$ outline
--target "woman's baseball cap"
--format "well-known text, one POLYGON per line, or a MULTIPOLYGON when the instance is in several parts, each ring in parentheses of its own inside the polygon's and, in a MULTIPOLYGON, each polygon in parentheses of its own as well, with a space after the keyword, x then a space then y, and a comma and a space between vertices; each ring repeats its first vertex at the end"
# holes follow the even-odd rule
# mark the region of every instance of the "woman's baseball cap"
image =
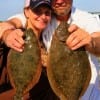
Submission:
POLYGON ((25 3, 25 9, 27 7, 31 7, 33 9, 37 7, 42 4, 46 4, 47 5, 51 8, 51 1, 49 0, 26 0, 25 3))

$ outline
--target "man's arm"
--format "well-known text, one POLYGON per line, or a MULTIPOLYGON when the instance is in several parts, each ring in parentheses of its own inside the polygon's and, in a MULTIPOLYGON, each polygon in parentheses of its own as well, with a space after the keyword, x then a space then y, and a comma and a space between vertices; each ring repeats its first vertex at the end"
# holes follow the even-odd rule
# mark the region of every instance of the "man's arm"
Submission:
POLYGON ((18 14, 11 17, 6 21, 2 22, 0 22, 0 41, 2 38, 2 36, 5 31, 11 29, 21 28, 25 27, 26 21, 26 19, 23 13, 22 14, 18 14))
POLYGON ((100 32, 95 32, 91 34, 92 39, 90 43, 90 45, 86 46, 86 49, 93 54, 97 56, 100 56, 100 32))
POLYGON ((23 27, 20 19, 16 18, 12 18, 12 19, 5 21, 8 23, 11 25, 12 25, 16 28, 22 28, 23 27))
POLYGON ((2 36, 5 31, 9 29, 14 29, 15 27, 11 24, 7 22, 0 22, 0 41, 2 38, 2 36))
POLYGON ((2 39, 2 36, 5 31, 11 29, 21 28, 22 26, 21 21, 19 19, 15 18, 12 19, 4 22, 1 22, 0 25, 0 39, 2 39))

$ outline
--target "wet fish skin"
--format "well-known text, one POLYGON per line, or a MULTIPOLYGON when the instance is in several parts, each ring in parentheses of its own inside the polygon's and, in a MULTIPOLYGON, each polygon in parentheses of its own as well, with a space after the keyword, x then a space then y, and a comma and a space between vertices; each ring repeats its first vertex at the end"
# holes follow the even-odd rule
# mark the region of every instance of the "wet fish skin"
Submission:
POLYGON ((23 94, 27 93, 35 84, 37 84, 38 81, 40 77, 42 69, 41 64, 41 55, 39 44, 37 39, 34 33, 31 29, 25 31, 25 46, 24 51, 20 53, 15 51, 11 49, 8 55, 8 59, 7 63, 8 67, 7 65, 8 72, 12 86, 14 87, 16 91, 16 96, 15 94, 14 100, 22 100, 23 94))
POLYGON ((54 35, 52 41, 48 57, 48 62, 47 73, 48 79, 52 88, 54 92, 60 99, 61 100, 79 100, 80 96, 83 95, 87 88, 90 81, 91 73, 90 64, 88 58, 88 57, 84 48, 85 47, 82 47, 74 51, 70 50, 66 45, 66 40, 70 34, 68 31, 68 29, 69 25, 65 22, 62 22, 58 27, 56 30, 54 35))

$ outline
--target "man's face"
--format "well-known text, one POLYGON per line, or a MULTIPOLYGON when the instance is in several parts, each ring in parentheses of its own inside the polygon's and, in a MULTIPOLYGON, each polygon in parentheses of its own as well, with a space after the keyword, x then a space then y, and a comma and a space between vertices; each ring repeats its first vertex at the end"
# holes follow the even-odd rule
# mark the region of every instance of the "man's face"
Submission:
POLYGON ((54 11, 56 14, 57 15, 61 16, 64 15, 62 16, 69 15, 69 13, 71 10, 72 5, 73 1, 74 0, 52 0, 52 7, 54 11))

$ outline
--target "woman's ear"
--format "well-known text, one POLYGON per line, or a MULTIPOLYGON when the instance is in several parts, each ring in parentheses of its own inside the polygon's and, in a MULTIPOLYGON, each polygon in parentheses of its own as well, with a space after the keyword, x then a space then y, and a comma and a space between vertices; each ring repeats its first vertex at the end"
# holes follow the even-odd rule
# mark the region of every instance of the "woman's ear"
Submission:
POLYGON ((25 13, 26 18, 29 18, 29 8, 25 8, 24 11, 24 15, 25 13))

